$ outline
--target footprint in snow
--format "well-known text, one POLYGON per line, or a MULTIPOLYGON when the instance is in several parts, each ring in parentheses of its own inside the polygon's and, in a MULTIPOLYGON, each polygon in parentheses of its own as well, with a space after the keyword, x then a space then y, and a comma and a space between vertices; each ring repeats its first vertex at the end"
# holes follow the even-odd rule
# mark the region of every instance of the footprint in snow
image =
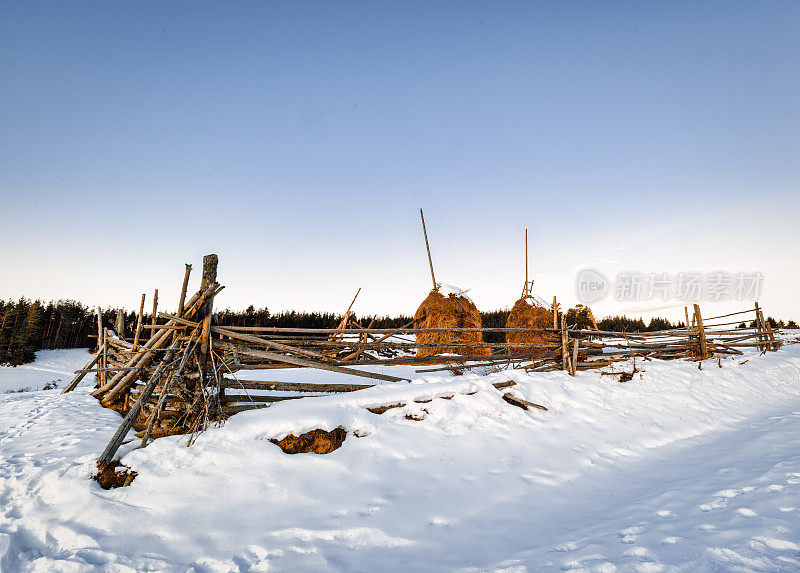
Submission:
POLYGON ((758 537, 753 537, 751 543, 752 546, 758 548, 765 546, 770 549, 776 551, 796 551, 800 550, 800 545, 791 541, 776 538, 758 537))
POLYGON ((634 547, 627 550, 623 553, 624 556, 637 558, 637 559, 645 561, 657 561, 658 559, 657 555, 650 550, 644 547, 634 547))
POLYGON ((642 533, 643 528, 639 526, 634 526, 619 531, 618 535, 620 543, 628 544, 632 544, 638 541, 638 534, 642 533))
POLYGON ((750 518, 754 517, 758 515, 756 512, 749 508, 744 507, 746 508, 741 508, 737 509, 735 513, 743 517, 750 518))

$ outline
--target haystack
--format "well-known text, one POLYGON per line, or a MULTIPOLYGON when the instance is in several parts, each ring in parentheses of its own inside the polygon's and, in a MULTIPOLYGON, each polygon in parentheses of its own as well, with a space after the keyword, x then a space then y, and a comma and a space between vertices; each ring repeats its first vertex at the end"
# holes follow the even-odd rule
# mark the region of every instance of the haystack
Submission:
MULTIPOLYGON (((532 297, 525 296, 516 301, 509 314, 506 326, 508 328, 522 328, 549 329, 553 328, 553 316, 551 312, 539 306, 534 306, 532 297)), ((545 332, 538 333, 532 332, 508 332, 507 337, 507 343, 546 343, 552 334, 545 332)), ((547 353, 546 349, 534 347, 511 346, 509 350, 513 353, 522 353, 535 356, 547 353)))
MULTIPOLYGON (((481 315, 476 306, 469 298, 452 293, 447 296, 443 295, 436 290, 432 290, 428 296, 421 304, 415 314, 415 328, 481 328, 481 315)), ((436 333, 417 333, 417 343, 444 344, 482 344, 482 332, 438 332, 436 333)), ((483 355, 491 355, 491 350, 484 346, 460 347, 418 347, 416 356, 423 357, 444 354, 456 354, 464 356, 483 355)))

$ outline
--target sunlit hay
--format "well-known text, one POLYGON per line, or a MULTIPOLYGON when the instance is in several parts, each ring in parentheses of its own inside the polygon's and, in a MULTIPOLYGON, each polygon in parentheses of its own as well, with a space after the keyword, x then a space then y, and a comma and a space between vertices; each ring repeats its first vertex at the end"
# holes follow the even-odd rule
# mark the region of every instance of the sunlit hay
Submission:
MULTIPOLYGON (((451 293, 446 298, 436 290, 432 290, 416 311, 415 316, 415 328, 434 328, 441 329, 464 328, 481 328, 481 318, 478 309, 468 298, 451 293)), ((479 330, 474 332, 451 332, 417 333, 417 342, 423 344, 476 344, 476 346, 462 347, 417 347, 417 357, 435 356, 442 354, 455 354, 466 356, 489 355, 492 351, 482 343, 482 334, 479 330)))
MULTIPOLYGON (((509 314, 506 325, 507 328, 553 329, 553 314, 540 306, 533 306, 526 296, 516 301, 509 314)), ((547 332, 508 332, 506 339, 510 344, 529 343, 547 343, 552 334, 547 332)), ((533 356, 538 356, 554 352, 552 350, 544 348, 518 346, 510 346, 510 352, 518 354, 527 354, 533 356)))

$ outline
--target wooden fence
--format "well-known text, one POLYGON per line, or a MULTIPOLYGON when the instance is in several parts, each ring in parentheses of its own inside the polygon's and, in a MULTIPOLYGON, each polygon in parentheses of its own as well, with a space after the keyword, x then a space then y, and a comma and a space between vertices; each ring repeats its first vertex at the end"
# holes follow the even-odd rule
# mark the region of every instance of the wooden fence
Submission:
POLYGON ((379 383, 407 383, 406 377, 362 368, 366 366, 414 366, 417 373, 446 370, 455 371, 477 368, 523 368, 528 371, 564 370, 574 375, 580 370, 599 368, 632 358, 697 360, 741 354, 744 347, 775 351, 780 345, 757 303, 750 309, 704 319, 696 303, 686 328, 654 332, 625 333, 570 328, 562 314, 555 329, 502 328, 419 329, 412 322, 400 328, 368 329, 346 318, 337 328, 234 327, 212 324, 214 298, 223 288, 217 282, 217 256, 204 256, 201 290, 186 299, 191 266, 187 264, 176 314, 158 313, 156 293, 151 324, 143 325, 143 296, 133 340, 126 340, 104 324, 98 311, 98 352, 62 392, 71 392, 86 374, 95 373, 98 387, 91 393, 104 405, 124 413, 124 420, 98 462, 102 470, 110 462, 132 426, 145 447, 151 438, 178 433, 195 434, 213 422, 245 410, 263 408, 274 402, 328 393, 357 391, 379 383), (240 370, 316 368, 363 379, 363 384, 327 384, 241 381, 234 374, 240 370), (498 342, 429 344, 417 343, 414 336, 423 333, 469 331, 488 333, 533 332, 547 335, 547 343, 498 342), (460 355, 416 356, 418 347, 457 349, 460 355), (291 395, 253 395, 250 390, 291 392, 291 395), (745 315, 756 327, 733 328, 745 315), (151 331, 146 340, 140 340, 145 329, 151 331))

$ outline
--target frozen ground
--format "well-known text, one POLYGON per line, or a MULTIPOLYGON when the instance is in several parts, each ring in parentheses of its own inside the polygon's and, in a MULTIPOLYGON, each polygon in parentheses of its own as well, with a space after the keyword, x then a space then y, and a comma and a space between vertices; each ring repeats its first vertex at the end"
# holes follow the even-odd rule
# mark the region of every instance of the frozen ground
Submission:
MULTIPOLYGON (((389 384, 356 393, 280 403, 262 411, 239 414, 222 427, 207 431, 188 449, 185 438, 164 438, 139 451, 125 446, 123 461, 141 473, 130 487, 104 491, 89 479, 96 459, 121 419, 88 396, 88 384, 63 397, 57 390, 0 395, 0 571, 166 570, 171 571, 376 571, 385 570, 524 571, 557 570, 637 571, 800 570, 800 344, 776 352, 705 364, 702 370, 688 361, 644 362, 644 371, 625 384, 591 371, 572 378, 560 372, 530 375, 514 370, 485 376, 428 374, 410 384, 389 384), (349 434, 341 449, 327 455, 286 455, 267 439, 320 427, 331 429, 342 424, 349 434), (551 408, 526 412, 505 403, 489 382, 516 379, 515 394, 551 408), (399 402, 410 404, 376 416, 365 406, 399 402)), ((65 350, 61 359, 47 353, 29 369, 0 369, 0 388, 37 387, 83 365, 89 355, 65 350)), ((327 373, 249 373, 253 379, 343 380, 327 373)))

